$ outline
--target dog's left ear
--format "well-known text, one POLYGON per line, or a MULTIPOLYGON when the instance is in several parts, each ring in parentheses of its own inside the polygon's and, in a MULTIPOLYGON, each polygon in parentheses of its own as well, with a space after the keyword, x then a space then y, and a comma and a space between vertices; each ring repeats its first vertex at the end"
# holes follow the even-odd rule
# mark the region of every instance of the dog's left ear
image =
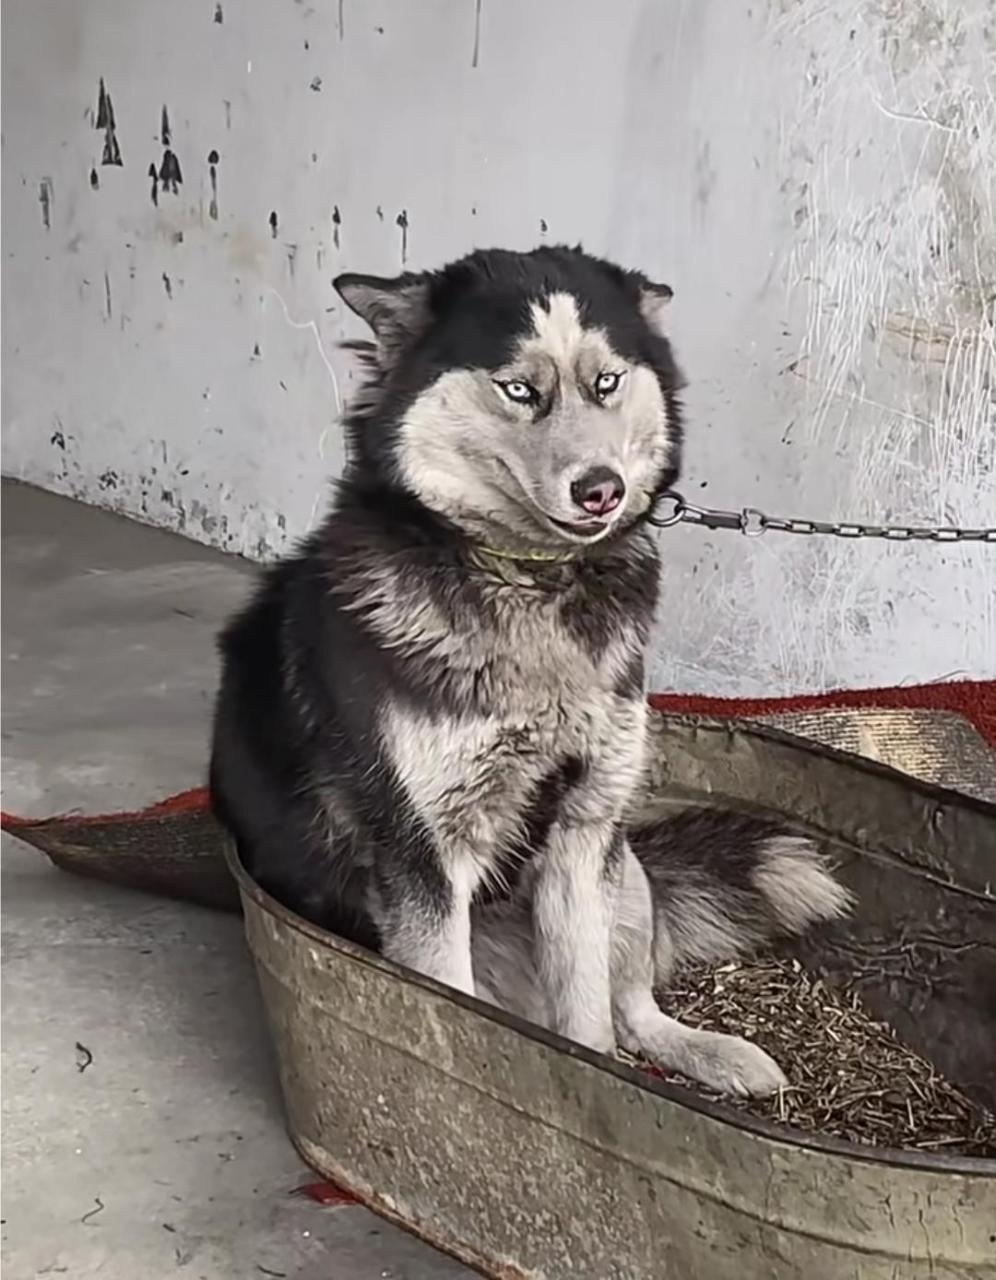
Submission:
POLYGON ((673 290, 666 284, 652 282, 644 278, 640 280, 639 291, 639 303, 641 312, 644 318, 654 331, 663 335, 664 331, 663 313, 673 297, 673 290))
POLYGON ((369 325, 383 348, 393 348, 404 344, 420 334, 429 321, 429 281, 426 276, 407 273, 394 279, 349 273, 338 276, 333 282, 333 286, 347 305, 369 325))

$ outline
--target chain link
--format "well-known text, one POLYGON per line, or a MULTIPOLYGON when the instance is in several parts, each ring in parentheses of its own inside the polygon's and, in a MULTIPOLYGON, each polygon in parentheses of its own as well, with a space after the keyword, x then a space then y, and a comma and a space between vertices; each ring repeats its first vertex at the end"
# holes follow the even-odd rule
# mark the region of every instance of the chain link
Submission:
POLYGON ((853 539, 860 538, 878 538, 897 542, 920 541, 943 542, 983 542, 996 543, 996 528, 959 528, 940 526, 879 525, 862 523, 809 520, 771 516, 756 508, 744 508, 739 511, 721 510, 701 507, 690 503, 676 490, 668 490, 658 495, 647 518, 649 523, 659 528, 666 528, 681 523, 691 523, 705 528, 735 530, 746 536, 759 536, 769 531, 808 535, 817 534, 853 539), (661 511, 662 504, 670 504, 670 511, 661 511))

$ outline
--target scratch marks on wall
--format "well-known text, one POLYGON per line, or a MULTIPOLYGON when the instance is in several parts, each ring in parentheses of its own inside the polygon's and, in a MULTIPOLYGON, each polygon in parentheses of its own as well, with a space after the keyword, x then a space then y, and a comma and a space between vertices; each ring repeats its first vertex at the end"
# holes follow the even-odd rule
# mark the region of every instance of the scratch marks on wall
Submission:
MULTIPOLYGON (((990 75, 996 40, 983 3, 949 7, 941 0, 869 6, 850 29, 820 0, 806 0, 783 12, 771 31, 779 60, 798 69, 798 100, 784 104, 779 165, 791 253, 785 268, 786 304, 798 318, 798 347, 787 367, 803 384, 793 430, 813 486, 832 516, 986 526, 996 511, 996 191, 992 158, 996 153, 996 105, 990 75)), ((960 621, 965 654, 996 653, 996 593, 974 552, 960 548, 941 573, 925 560, 934 550, 913 551, 900 564, 892 549, 869 558, 848 547, 818 546, 753 567, 753 595, 806 603, 780 612, 784 666, 799 686, 824 687, 839 679, 840 654, 865 649, 873 655, 899 641, 911 607, 960 621), (917 556, 916 575, 906 566, 917 556)), ((774 641, 761 620, 755 651, 771 650, 774 641)))
POLYGON ((102 77, 99 82, 97 111, 94 123, 95 129, 104 131, 104 142, 101 163, 105 165, 123 166, 123 162, 116 132, 116 124, 113 105, 110 93, 106 89, 105 82, 102 77))
POLYGON ((212 220, 217 221, 219 216, 218 197, 217 169, 220 159, 217 149, 212 149, 208 154, 209 176, 211 195, 209 206, 209 215, 212 220))
POLYGON ((51 218, 54 195, 52 179, 48 177, 43 177, 39 185, 39 201, 43 226, 46 231, 51 230, 51 218))
POLYGON ((407 263, 408 255, 408 243, 409 221, 407 210, 403 209, 396 218, 395 222, 401 233, 401 262, 403 266, 407 263))

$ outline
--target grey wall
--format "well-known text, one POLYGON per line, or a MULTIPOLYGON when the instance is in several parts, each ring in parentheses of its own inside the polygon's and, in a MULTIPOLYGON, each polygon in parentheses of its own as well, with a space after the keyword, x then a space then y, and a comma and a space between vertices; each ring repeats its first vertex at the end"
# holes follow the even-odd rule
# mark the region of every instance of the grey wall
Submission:
MULTIPOLYGON (((271 556, 314 522, 342 454, 335 416, 354 376, 335 343, 351 328, 329 286, 336 271, 432 266, 475 245, 577 240, 674 284, 673 336, 690 381, 686 493, 713 505, 753 504, 793 514, 996 524, 994 392, 996 40, 990 0, 754 0, 302 0, 5 0, 3 48, 4 470, 252 556, 271 556), (174 192, 147 174, 163 168, 163 114, 182 179, 174 192), (101 80, 113 106, 113 137, 97 109, 101 80), (207 157, 217 150, 215 196, 207 157)), ((653 674, 656 687, 743 694, 882 684, 996 672, 996 554, 992 547, 908 547, 740 537, 685 529, 665 533, 665 607, 653 674)))

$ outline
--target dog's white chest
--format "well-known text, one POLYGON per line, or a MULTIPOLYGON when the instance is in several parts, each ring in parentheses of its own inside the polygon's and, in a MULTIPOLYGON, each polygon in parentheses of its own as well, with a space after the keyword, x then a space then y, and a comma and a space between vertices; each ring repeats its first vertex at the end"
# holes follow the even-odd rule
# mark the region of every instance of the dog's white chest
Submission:
POLYGON ((470 681, 478 694, 477 710, 456 716, 392 701, 384 707, 380 723, 383 746, 413 808, 442 849, 467 851, 484 863, 520 837, 523 818, 541 780, 568 760, 575 763, 581 774, 580 793, 587 786, 600 813, 623 806, 641 774, 645 717, 643 705, 617 692, 622 671, 632 654, 632 638, 626 635, 608 646, 598 661, 564 630, 535 610, 509 615, 493 632, 452 638, 452 679, 470 681))

